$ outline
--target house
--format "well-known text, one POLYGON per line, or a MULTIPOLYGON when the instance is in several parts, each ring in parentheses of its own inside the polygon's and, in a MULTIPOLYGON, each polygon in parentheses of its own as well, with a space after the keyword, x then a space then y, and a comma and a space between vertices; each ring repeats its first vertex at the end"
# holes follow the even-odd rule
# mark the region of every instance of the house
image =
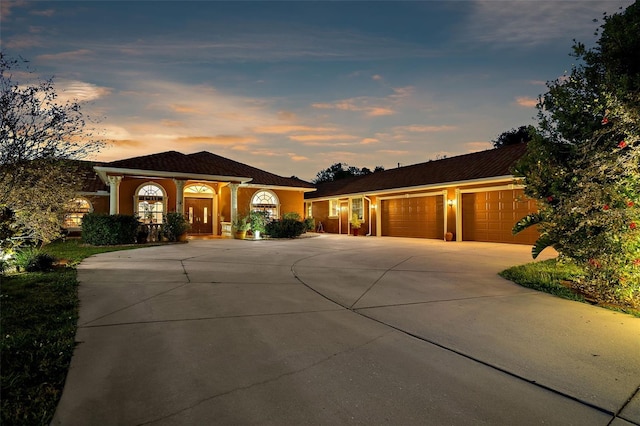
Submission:
POLYGON ((317 228, 329 233, 352 234, 351 219, 355 214, 362 223, 361 235, 446 239, 448 235, 458 241, 479 241, 532 244, 539 236, 533 227, 513 237, 511 229, 518 220, 537 209, 536 202, 525 197, 522 183, 512 175, 513 165, 527 152, 525 143, 382 171, 367 175, 314 185, 296 178, 286 178, 207 152, 188 154, 171 151, 110 162, 93 164, 93 174, 88 171, 84 190, 74 202, 77 209, 68 217, 68 223, 78 229, 83 215, 90 211, 114 214, 134 214, 151 226, 162 223, 163 214, 174 211, 183 212, 191 224, 190 235, 230 235, 232 220, 253 210, 266 211, 271 218, 277 218, 288 212, 296 212, 302 217, 313 217, 317 228))
POLYGON ((526 143, 521 143, 500 148, 402 167, 337 181, 319 184, 316 191, 305 194, 305 213, 316 220, 316 229, 321 228, 325 232, 348 234, 352 231, 350 221, 354 214, 363 222, 360 233, 367 235, 445 239, 447 232, 458 241, 477 241, 532 244, 538 237, 537 231, 532 227, 515 236, 511 232, 513 225, 524 216, 537 210, 536 202, 525 197, 522 184, 512 176, 512 166, 526 153, 526 143))
POLYGON ((174 151, 160 153, 97 164, 93 167, 96 177, 91 188, 91 175, 87 176, 87 188, 72 202, 79 207, 68 216, 69 224, 79 225, 84 214, 90 211, 114 214, 134 214, 139 216, 141 221, 150 225, 162 223, 163 215, 168 212, 183 212, 191 224, 190 235, 222 235, 231 233, 231 223, 236 217, 247 214, 253 210, 265 211, 271 217, 280 217, 283 213, 294 212, 303 215, 304 193, 315 189, 313 185, 296 178, 285 178, 205 151, 192 154, 184 154, 174 151))

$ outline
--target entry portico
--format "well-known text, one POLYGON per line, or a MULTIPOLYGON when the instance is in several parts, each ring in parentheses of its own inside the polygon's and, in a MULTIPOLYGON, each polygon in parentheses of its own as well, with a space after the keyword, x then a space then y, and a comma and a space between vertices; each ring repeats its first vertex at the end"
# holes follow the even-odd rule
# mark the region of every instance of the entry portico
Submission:
POLYGON ((95 170, 105 184, 109 184, 110 202, 109 214, 137 214, 144 223, 162 223, 163 214, 174 211, 185 214, 191 225, 191 234, 220 235, 241 215, 245 215, 254 210, 266 210, 262 204, 267 198, 270 214, 275 217, 284 212, 296 212, 302 216, 304 192, 315 190, 312 185, 299 179, 282 177, 208 152, 201 152, 187 155, 174 151, 121 160, 95 166, 95 170))

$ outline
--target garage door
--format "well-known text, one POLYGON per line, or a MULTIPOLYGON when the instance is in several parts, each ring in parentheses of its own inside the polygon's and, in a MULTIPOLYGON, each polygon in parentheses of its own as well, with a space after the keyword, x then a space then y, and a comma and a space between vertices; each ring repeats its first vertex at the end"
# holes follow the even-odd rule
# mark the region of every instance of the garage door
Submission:
POLYGON ((381 207, 381 230, 383 236, 430 238, 442 239, 444 235, 444 222, 443 196, 418 197, 382 200, 381 207))
POLYGON ((514 236, 511 231, 515 223, 527 214, 537 211, 535 201, 526 198, 522 189, 512 190, 494 191, 462 194, 462 232, 463 240, 475 241, 532 244, 537 240, 538 234, 534 226, 514 236))

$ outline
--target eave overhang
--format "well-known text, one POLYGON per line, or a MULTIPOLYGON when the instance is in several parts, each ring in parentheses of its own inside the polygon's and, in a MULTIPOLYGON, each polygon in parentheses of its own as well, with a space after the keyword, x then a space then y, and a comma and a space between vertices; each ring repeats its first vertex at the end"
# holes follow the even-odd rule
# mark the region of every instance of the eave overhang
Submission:
POLYGON ((251 188, 255 188, 257 189, 264 188, 282 190, 298 191, 307 192, 313 192, 317 190, 316 188, 301 187, 287 186, 281 186, 265 184, 249 183, 241 185, 242 187, 251 188))
POLYGON ((197 174, 180 172, 162 171, 122 168, 118 168, 99 166, 95 166, 94 169, 105 184, 108 184, 107 175, 124 175, 133 177, 148 178, 169 178, 191 180, 226 182, 244 184, 253 180, 249 177, 231 176, 215 175, 197 174))
POLYGON ((512 175, 500 176, 459 181, 438 183, 406 187, 402 187, 379 190, 374 190, 351 193, 343 193, 325 196, 317 198, 308 198, 304 201, 324 201, 339 198, 349 198, 365 196, 382 196, 395 193, 406 193, 426 191, 431 191, 453 187, 475 185, 488 184, 501 182, 512 181, 519 179, 512 175))

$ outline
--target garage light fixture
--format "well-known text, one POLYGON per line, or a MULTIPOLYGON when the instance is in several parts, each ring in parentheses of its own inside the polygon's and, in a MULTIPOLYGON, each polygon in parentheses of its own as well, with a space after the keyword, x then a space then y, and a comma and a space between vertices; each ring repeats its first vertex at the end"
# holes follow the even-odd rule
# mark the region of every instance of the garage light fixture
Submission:
POLYGON ((447 203, 449 207, 453 207, 455 204, 455 200, 451 199, 449 199, 448 198, 447 203))

